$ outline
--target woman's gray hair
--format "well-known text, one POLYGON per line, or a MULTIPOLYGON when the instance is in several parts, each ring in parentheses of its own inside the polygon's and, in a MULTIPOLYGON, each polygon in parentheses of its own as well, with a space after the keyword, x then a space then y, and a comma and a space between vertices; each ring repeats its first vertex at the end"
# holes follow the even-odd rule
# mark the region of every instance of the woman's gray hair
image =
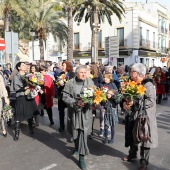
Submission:
POLYGON ((140 63, 134 63, 136 64, 132 65, 131 69, 134 71, 138 72, 140 75, 141 76, 145 76, 146 72, 146 66, 144 64, 140 63))
POLYGON ((75 75, 76 74, 82 69, 88 70, 86 69, 88 68, 84 65, 81 65, 77 67, 75 71, 75 75))

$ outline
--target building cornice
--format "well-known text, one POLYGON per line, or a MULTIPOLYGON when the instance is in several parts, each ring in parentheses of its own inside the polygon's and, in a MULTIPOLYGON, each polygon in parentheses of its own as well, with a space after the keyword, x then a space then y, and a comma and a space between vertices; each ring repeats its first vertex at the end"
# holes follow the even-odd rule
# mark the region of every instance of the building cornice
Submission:
POLYGON ((158 11, 158 15, 159 15, 165 18, 165 19, 169 19, 168 18, 167 14, 166 14, 159 10, 156 11, 158 11))
POLYGON ((157 25, 154 24, 150 22, 143 19, 144 18, 139 17, 139 21, 141 21, 147 24, 156 28, 157 28, 157 25))

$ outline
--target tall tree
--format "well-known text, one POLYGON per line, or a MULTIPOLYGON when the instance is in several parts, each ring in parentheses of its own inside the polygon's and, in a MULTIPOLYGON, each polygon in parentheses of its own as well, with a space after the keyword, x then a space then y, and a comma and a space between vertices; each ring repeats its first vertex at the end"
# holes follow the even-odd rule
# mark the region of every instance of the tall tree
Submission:
MULTIPOLYGON (((4 21, 4 32, 7 31, 9 31, 9 25, 10 25, 9 21, 10 15, 13 9, 14 10, 16 11, 18 15, 22 16, 23 15, 23 11, 21 10, 19 4, 15 1, 17 0, 1 0, 0 5, 0 14, 2 17, 4 21)), ((5 53, 5 61, 6 63, 9 62, 9 54, 5 53)))
MULTIPOLYGON (((75 16, 74 20, 79 23, 82 21, 83 17, 85 17, 85 23, 89 22, 90 24, 91 29, 92 33, 92 39, 91 46, 94 47, 94 46, 96 47, 95 49, 96 61, 98 61, 98 26, 102 22, 104 22, 104 19, 107 18, 109 24, 112 25, 111 15, 112 16, 113 14, 117 14, 116 15, 119 19, 121 22, 122 16, 124 13, 124 7, 122 2, 120 1, 122 0, 84 0, 84 2, 77 6, 77 8, 73 11, 73 15, 75 15, 75 16), (96 41, 97 43, 95 43, 96 41)), ((92 61, 94 61, 94 58, 92 58, 92 61)))
POLYGON ((61 40, 64 43, 67 39, 67 27, 64 22, 63 23, 61 19, 62 17, 62 12, 60 11, 57 12, 56 9, 58 9, 57 6, 57 4, 53 2, 50 1, 52 0, 36 0, 22 1, 22 5, 20 1, 21 0, 17 0, 21 5, 21 9, 25 12, 24 14, 24 18, 26 22, 30 23, 29 29, 34 29, 39 40, 40 52, 40 60, 43 61, 44 61, 44 45, 46 49, 46 41, 48 34, 48 33, 52 33, 55 39, 57 35, 61 40))
POLYGON ((82 0, 61 0, 60 3, 60 4, 65 12, 67 16, 68 20, 68 32, 67 47, 67 59, 68 61, 72 61, 73 59, 73 10, 76 10, 78 5, 79 5, 84 1, 82 0))

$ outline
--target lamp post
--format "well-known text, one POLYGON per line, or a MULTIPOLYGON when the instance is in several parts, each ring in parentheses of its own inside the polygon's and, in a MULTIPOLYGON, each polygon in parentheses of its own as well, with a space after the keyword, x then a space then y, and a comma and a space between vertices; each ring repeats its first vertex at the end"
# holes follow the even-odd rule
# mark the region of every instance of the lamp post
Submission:
MULTIPOLYGON (((98 48, 97 49, 98 45, 97 46, 98 41, 97 43, 98 38, 97 35, 98 37, 98 32, 100 29, 100 24, 97 24, 93 23, 92 26, 94 34, 94 51, 92 53, 92 60, 93 58, 95 63, 96 63, 98 59, 97 60, 97 56, 98 48)), ((92 49, 93 51, 93 48, 92 49)))
POLYGON ((32 28, 30 31, 30 33, 32 37, 32 56, 34 62, 34 42, 35 30, 32 28))

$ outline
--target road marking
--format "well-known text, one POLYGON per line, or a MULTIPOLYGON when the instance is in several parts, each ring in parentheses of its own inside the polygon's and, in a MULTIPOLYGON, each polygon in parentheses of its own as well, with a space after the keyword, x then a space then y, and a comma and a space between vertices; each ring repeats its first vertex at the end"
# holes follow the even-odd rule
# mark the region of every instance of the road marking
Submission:
POLYGON ((50 165, 45 167, 39 170, 47 170, 51 169, 56 166, 58 165, 56 164, 52 164, 50 165))
POLYGON ((162 114, 163 113, 158 112, 160 113, 156 113, 156 116, 158 116, 162 114))

